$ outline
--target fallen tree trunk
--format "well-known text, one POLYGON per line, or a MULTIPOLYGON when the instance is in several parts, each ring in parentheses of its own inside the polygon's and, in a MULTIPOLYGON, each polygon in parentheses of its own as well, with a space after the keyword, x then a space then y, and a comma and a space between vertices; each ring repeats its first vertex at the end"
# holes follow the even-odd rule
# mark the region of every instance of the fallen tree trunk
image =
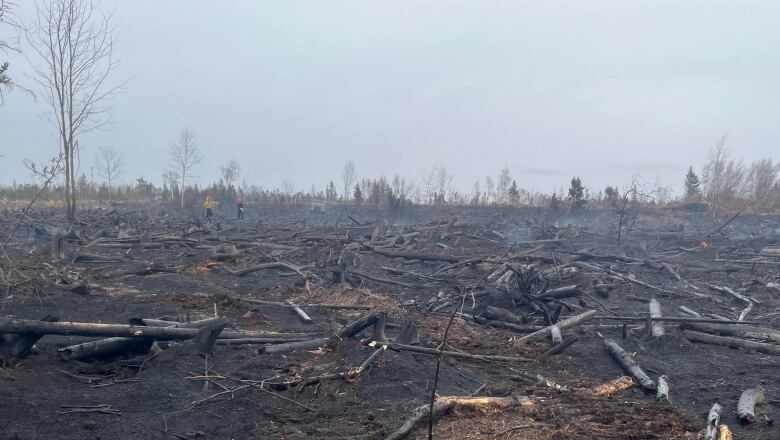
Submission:
POLYGON ((701 316, 699 313, 685 306, 680 306, 678 307, 680 311, 695 318, 700 318, 701 316))
POLYGON ((743 301, 749 304, 749 303, 753 302, 757 302, 757 301, 741 294, 728 287, 724 286, 719 286, 711 284, 708 284, 708 286, 711 290, 715 290, 732 296, 733 297, 743 301))
POLYGON ((541 299, 546 299, 550 298, 561 299, 574 297, 582 295, 582 290, 576 285, 571 285, 549 290, 536 296, 536 298, 541 299))
POLYGON ((160 340, 184 340, 194 338, 198 333, 198 329, 167 327, 154 327, 114 324, 83 323, 75 322, 52 322, 18 319, 0 318, 0 334, 24 334, 33 333, 43 335, 96 336, 139 338, 148 338, 160 340))
MULTIPOLYGON (((456 407, 476 410, 483 409, 503 410, 520 406, 530 406, 534 402, 529 398, 524 396, 514 397, 448 397, 444 396, 437 399, 433 406, 432 418, 438 418, 456 407)), ((386 437, 385 440, 399 440, 405 438, 410 435, 419 423, 431 414, 429 403, 415 409, 400 428, 386 437)))
POLYGON ((296 304, 292 300, 288 300, 288 305, 304 323, 308 324, 313 323, 313 319, 304 311, 296 304))
POLYGON ((140 350, 147 349, 152 345, 152 340, 148 339, 117 337, 102 339, 75 345, 58 349, 58 354, 61 359, 67 361, 107 355, 133 350, 140 350))
POLYGON ((270 354, 279 353, 283 353, 293 351, 300 349, 315 349, 325 344, 329 340, 326 338, 319 338, 317 339, 312 339, 279 344, 262 347, 258 349, 258 353, 270 354))
POLYGON ((649 310, 651 319, 654 319, 651 324, 651 333, 653 337, 662 337, 665 333, 663 323, 659 321, 662 317, 660 304, 654 297, 649 304, 649 310))
POLYGON ((694 318, 682 317, 661 317, 657 318, 621 316, 594 316, 593 319, 600 320, 634 321, 641 321, 643 322, 648 320, 653 321, 678 322, 691 323, 706 323, 729 324, 736 325, 753 324, 757 324, 757 322, 749 321, 743 321, 723 319, 694 318))
POLYGON ((557 345, 563 342, 562 334, 561 333, 561 329, 556 325, 554 325, 550 327, 550 328, 552 343, 553 346, 557 345))
MULTIPOLYGON (((274 301, 258 300, 258 299, 242 297, 238 295, 231 294, 226 296, 232 300, 248 304, 259 305, 278 306, 288 308, 290 307, 289 303, 274 301)), ((370 310, 370 306, 355 305, 323 304, 312 303, 310 304, 301 304, 302 307, 311 308, 337 309, 352 310, 370 310)))
POLYGON ((638 381, 642 388, 649 392, 655 392, 657 387, 654 381, 647 376, 636 361, 614 341, 605 338, 603 341, 613 358, 620 364, 622 368, 638 381))
POLYGON ((523 324, 522 318, 516 315, 510 311, 506 309, 490 306, 488 306, 482 314, 482 317, 492 320, 504 321, 521 325, 523 324))
POLYGON ((558 392, 568 392, 568 387, 564 385, 559 384, 550 380, 544 376, 518 372, 519 373, 509 376, 510 380, 518 382, 523 382, 532 384, 536 384, 546 386, 558 392))
POLYGON ((309 338, 304 339, 299 337, 260 337, 238 338, 222 338, 220 334, 220 337, 215 344, 220 345, 232 346, 255 344, 278 344, 292 342, 296 342, 305 340, 309 340, 309 338))
POLYGON ((260 264, 243 269, 237 270, 233 270, 221 264, 216 267, 228 274, 239 277, 242 277, 261 270, 278 269, 288 270, 297 274, 306 279, 307 275, 303 272, 303 268, 298 267, 288 263, 276 261, 278 262, 272 262, 260 264))
POLYGON ((148 266, 148 267, 120 269, 102 273, 94 274, 95 279, 99 279, 118 278, 130 275, 143 276, 161 273, 175 273, 180 269, 173 267, 166 267, 148 266))
POLYGON ((734 336, 744 338, 758 339, 780 343, 780 331, 770 328, 741 325, 722 325, 715 323, 684 323, 680 326, 684 329, 692 330, 725 336, 734 336))
POLYGON ((258 349, 258 353, 263 354, 283 353, 301 349, 315 349, 329 342, 336 341, 354 336, 364 329, 373 325, 377 321, 378 316, 374 314, 370 314, 356 320, 346 325, 329 338, 319 338, 267 346, 258 349))
POLYGON ((391 258, 401 258, 413 260, 428 261, 439 261, 451 263, 459 263, 463 258, 458 257, 430 254, 420 254, 409 252, 402 252, 382 249, 372 246, 366 246, 367 249, 377 254, 391 258))
POLYGON ((548 350, 537 357, 536 360, 538 362, 550 356, 561 352, 565 349, 577 342, 579 338, 577 336, 573 336, 569 338, 562 341, 561 343, 557 344, 548 350))
POLYGON ((488 361, 511 362, 528 362, 532 360, 530 359, 519 357, 515 357, 492 355, 484 355, 472 354, 456 351, 442 351, 432 348, 400 344, 394 343, 390 343, 389 346, 391 349, 414 352, 433 355, 437 355, 442 354, 449 357, 461 358, 488 361))
POLYGON ((411 284, 399 281, 393 280, 377 277, 354 270, 350 270, 348 275, 354 275, 359 277, 365 279, 376 282, 386 284, 397 285, 402 287, 411 288, 415 288, 416 286, 411 284))
POLYGON ((780 346, 756 342, 729 337, 718 336, 692 331, 684 330, 683 335, 689 340, 695 342, 700 342, 731 347, 732 348, 740 348, 757 351, 762 353, 780 355, 780 346))
MULTIPOLYGON (((45 334, 37 333, 23 333, 25 334, 0 335, 0 360, 9 360, 23 356, 29 353, 34 344, 45 334)), ((42 322, 54 322, 58 321, 58 318, 51 315, 47 315, 42 320, 42 322)))
POLYGON ((720 417, 722 410, 721 404, 714 403, 709 412, 707 419, 707 425, 705 431, 705 438, 709 440, 717 440, 718 431, 718 427, 720 423, 720 417))
POLYGON ((637 385, 636 380, 632 377, 626 376, 622 376, 618 378, 605 383, 593 388, 592 393, 598 396, 610 396, 616 393, 633 387, 637 385))
POLYGON ((739 420, 743 423, 755 423, 757 419, 755 412, 755 405, 763 402, 764 398, 764 390, 761 385, 757 385, 755 388, 751 388, 743 391, 738 402, 737 412, 739 420))
MULTIPOLYGON (((576 326, 586 321, 594 316, 598 312, 595 310, 591 310, 570 318, 553 325, 556 326, 561 330, 576 326)), ((526 342, 532 339, 546 336, 550 334, 553 326, 549 326, 535 332, 522 337, 517 340, 520 342, 526 342)))
MULTIPOLYGON (((60 358, 67 361, 114 354, 130 350, 143 350, 147 349, 151 346, 152 340, 148 339, 121 337, 114 337, 74 345, 62 348, 57 351, 60 358)), ((196 329, 222 322, 221 318, 209 318, 207 319, 184 323, 159 321, 163 323, 162 327, 177 328, 189 328, 196 329)), ((134 318, 130 320, 131 324, 136 323, 146 325, 142 319, 134 318)), ((220 332, 224 331, 220 328, 220 332)))
MULTIPOLYGON (((261 338, 285 338, 308 339, 312 338, 311 334, 301 333, 290 333, 268 332, 251 331, 229 330, 223 330, 220 334, 219 339, 261 338)), ((167 320, 144 318, 132 318, 128 321, 130 325, 140 325, 156 327, 198 328, 206 324, 220 318, 210 318, 198 321, 184 322, 179 322, 167 320)))
POLYGON ((459 314, 459 316, 473 319, 476 323, 493 327, 502 328, 508 329, 523 333, 531 333, 543 329, 544 327, 532 325, 527 325, 515 324, 501 321, 497 321, 486 319, 482 317, 464 314, 459 314))
POLYGON ((663 400, 669 400, 669 387, 666 375, 661 375, 658 380, 656 400, 658 401, 663 400))

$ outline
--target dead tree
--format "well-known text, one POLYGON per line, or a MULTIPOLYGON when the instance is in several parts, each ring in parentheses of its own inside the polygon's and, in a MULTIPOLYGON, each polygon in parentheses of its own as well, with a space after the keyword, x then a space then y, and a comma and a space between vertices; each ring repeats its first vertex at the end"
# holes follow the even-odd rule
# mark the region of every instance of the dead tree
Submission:
POLYGON ((96 160, 96 164, 99 176, 106 180, 109 198, 111 194, 112 183, 121 173, 121 169, 124 163, 124 156, 116 151, 111 147, 100 147, 96 160))
POLYGON ((343 195, 344 201, 348 201, 351 188, 356 179, 355 165, 353 161, 350 160, 345 163, 341 174, 344 192, 343 195))
POLYGON ((50 118, 58 130, 60 149, 64 156, 65 198, 68 222, 73 224, 76 208, 76 161, 78 154, 78 138, 83 134, 102 127, 109 122, 106 115, 110 108, 111 99, 121 86, 108 86, 107 79, 118 63, 113 54, 116 43, 110 23, 111 15, 100 14, 96 5, 91 0, 53 0, 36 4, 36 17, 27 38, 33 50, 38 56, 40 63, 33 66, 34 78, 41 88, 41 93, 50 108, 50 118))
POLYGON ((226 164, 220 166, 221 177, 225 185, 227 193, 229 193, 234 182, 238 182, 240 174, 240 165, 238 161, 234 159, 230 159, 226 164))
POLYGON ((179 180, 180 204, 180 208, 184 210, 184 197, 186 180, 192 177, 193 168, 202 161, 203 157, 200 153, 198 148, 194 142, 194 133, 189 127, 185 126, 180 132, 177 141, 170 146, 169 151, 171 165, 179 180))

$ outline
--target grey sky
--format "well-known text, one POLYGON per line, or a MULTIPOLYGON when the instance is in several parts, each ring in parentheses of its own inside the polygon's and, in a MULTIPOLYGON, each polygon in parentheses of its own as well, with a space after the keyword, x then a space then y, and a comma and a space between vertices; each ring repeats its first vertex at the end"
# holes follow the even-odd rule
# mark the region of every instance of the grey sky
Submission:
MULTIPOLYGON (((111 145, 126 154, 125 182, 140 176, 158 182, 168 160, 167 149, 183 125, 189 123, 206 158, 196 171, 202 184, 216 179, 219 165, 233 157, 242 163, 242 178, 252 184, 275 188, 286 178, 301 190, 335 181, 345 160, 355 160, 359 177, 398 174, 419 181, 419 170, 439 163, 454 174, 454 187, 469 192, 474 181, 508 166, 521 188, 547 191, 567 186, 572 174, 579 174, 588 188, 600 191, 606 184, 627 184, 635 173, 677 188, 689 163, 699 168, 713 142, 728 133, 734 155, 749 160, 764 157, 779 159, 780 120, 780 2, 771 1, 444 1, 373 2, 369 1, 102 1, 103 8, 114 11, 121 65, 113 77, 116 82, 136 76, 114 102, 112 127, 82 139, 82 169, 88 173, 98 146, 111 145)), ((20 165, 23 158, 42 160, 57 153, 54 131, 40 116, 46 106, 14 92, 0 109, 0 183, 29 179, 20 165)), ((26 85, 24 60, 12 57, 12 73, 26 85)), ((32 1, 19 1, 18 16, 32 19, 32 1)))

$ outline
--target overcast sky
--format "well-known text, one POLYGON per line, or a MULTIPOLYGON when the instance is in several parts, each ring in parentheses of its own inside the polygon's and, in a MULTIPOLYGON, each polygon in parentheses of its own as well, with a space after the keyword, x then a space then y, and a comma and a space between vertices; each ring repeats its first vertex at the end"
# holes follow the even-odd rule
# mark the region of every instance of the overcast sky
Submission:
MULTIPOLYGON (((196 170, 200 184, 216 180, 219 165, 234 157, 242 163, 242 181, 275 188, 288 179, 300 190, 337 180, 344 161, 354 159, 359 177, 399 174, 420 181, 420 169, 440 165, 452 172, 456 189, 469 192, 474 182, 507 166, 520 187, 542 191, 565 187, 576 173, 592 191, 628 183, 634 174, 678 188, 690 163, 699 169, 713 143, 727 133, 734 155, 747 160, 780 156, 780 1, 452 1, 283 1, 103 0, 102 8, 113 11, 121 64, 112 77, 114 83, 133 78, 113 103, 113 124, 106 130, 82 138, 81 169, 88 174, 98 146, 112 146, 125 154, 124 181, 141 176, 159 183, 168 160, 167 149, 185 123, 193 129, 206 160, 196 170)), ((7 96, 0 115, 0 184, 30 179, 21 166, 23 158, 42 160, 57 154, 55 131, 41 116, 47 107, 18 92, 7 96)), ((0 53, 12 62, 11 72, 23 85, 35 86, 25 75, 25 59, 0 53)), ((18 16, 31 21, 33 1, 19 0, 18 16)))

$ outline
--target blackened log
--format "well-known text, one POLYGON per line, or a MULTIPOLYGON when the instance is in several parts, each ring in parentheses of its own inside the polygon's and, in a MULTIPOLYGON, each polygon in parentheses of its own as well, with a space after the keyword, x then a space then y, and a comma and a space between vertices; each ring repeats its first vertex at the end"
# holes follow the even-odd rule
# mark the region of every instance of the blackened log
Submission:
POLYGON ((485 355, 471 354, 457 351, 442 351, 432 348, 404 345, 403 344, 391 343, 388 347, 395 350, 407 351, 425 354, 436 355, 442 354, 449 357, 461 358, 487 361, 510 362, 528 362, 530 359, 518 357, 500 356, 492 355, 485 355))
POLYGON ((488 306, 482 314, 482 317, 492 320, 505 321, 517 324, 523 324, 522 318, 516 315, 510 311, 505 309, 491 306, 488 306))
POLYGON ((100 356, 106 356, 131 351, 148 349, 152 345, 153 341, 149 339, 114 337, 78 344, 58 349, 58 354, 60 358, 66 361, 82 359, 100 356))
POLYGON ((718 336, 692 331, 684 330, 683 335, 689 340, 695 342, 700 342, 731 347, 732 348, 739 348, 756 351, 769 354, 780 355, 780 346, 756 342, 729 337, 718 336))
POLYGON ((623 369, 638 381, 642 388, 649 392, 655 392, 657 387, 654 381, 645 373, 634 359, 614 341, 605 338, 603 341, 613 358, 620 364, 623 369))
POLYGON ((140 338, 149 338, 161 340, 185 340, 194 338, 198 334, 198 329, 162 327, 150 327, 115 324, 82 323, 76 322, 52 322, 18 319, 0 318, 0 334, 21 334, 36 333, 42 335, 67 335, 121 337, 140 338))
POLYGON ((420 254, 409 252, 402 252, 383 249, 373 246, 367 246, 367 249, 375 253, 391 258, 401 258, 413 260, 428 261, 441 261, 451 263, 456 263, 462 261, 461 257, 446 256, 442 255, 428 254, 420 254))
MULTIPOLYGON (((9 360, 27 355, 34 345, 44 334, 38 333, 23 333, 21 334, 17 334, 0 336, 0 360, 9 360)), ((41 320, 45 322, 54 322, 58 321, 58 318, 52 315, 47 315, 41 320)))
POLYGON ((561 287, 549 290, 543 293, 536 296, 537 298, 542 299, 550 298, 561 299, 575 297, 582 295, 582 290, 576 285, 571 285, 567 286, 561 287))
POLYGON ((732 336, 744 338, 758 339, 768 341, 776 342, 780 343, 780 331, 770 328, 742 325, 723 325, 716 323, 682 323, 681 328, 689 330, 694 330, 724 336, 732 336))

